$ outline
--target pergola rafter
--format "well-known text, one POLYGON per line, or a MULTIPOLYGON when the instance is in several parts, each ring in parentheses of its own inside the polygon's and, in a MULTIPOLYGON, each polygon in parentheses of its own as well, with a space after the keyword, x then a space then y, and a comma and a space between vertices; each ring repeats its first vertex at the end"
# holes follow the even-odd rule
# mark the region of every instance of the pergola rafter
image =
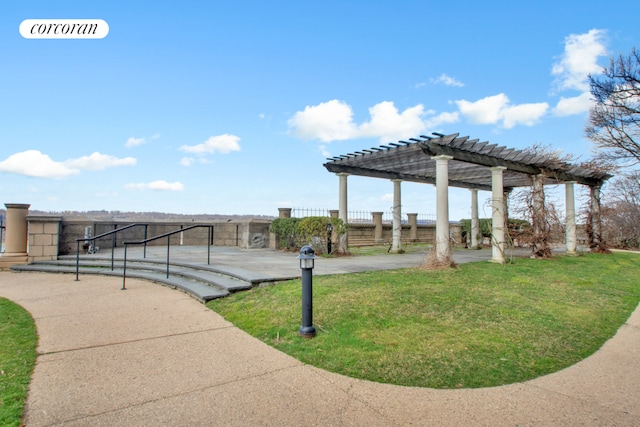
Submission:
POLYGON ((477 189, 491 191, 491 174, 487 168, 498 166, 505 167, 504 176, 504 185, 506 190, 531 185, 527 176, 545 173, 546 177, 545 184, 555 184, 572 181, 592 187, 599 186, 612 175, 561 162, 522 150, 515 149, 461 137, 457 133, 449 135, 422 136, 397 143, 391 143, 328 159, 324 165, 330 172, 425 183, 434 184, 436 172, 435 161, 431 158, 440 155, 452 156, 449 166, 449 186, 477 189))

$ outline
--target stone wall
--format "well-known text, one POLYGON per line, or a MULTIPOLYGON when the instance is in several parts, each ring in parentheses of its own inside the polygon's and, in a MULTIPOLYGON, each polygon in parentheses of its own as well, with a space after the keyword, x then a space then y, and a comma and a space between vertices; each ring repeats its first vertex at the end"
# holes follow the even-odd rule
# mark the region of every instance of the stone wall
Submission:
MULTIPOLYGON (((250 220, 252 221, 199 222, 198 225, 213 225, 212 246, 238 246, 242 248, 258 248, 269 247, 269 230, 270 221, 262 220, 250 220)), ((61 230, 59 244, 59 255, 75 254, 77 245, 76 239, 83 239, 85 235, 85 228, 89 227, 92 236, 97 236, 121 227, 131 224, 131 222, 101 221, 95 221, 83 219, 63 219, 61 223, 61 230)), ((175 234, 170 237, 157 239, 147 244, 151 246, 166 245, 169 238, 171 245, 206 245, 209 237, 209 227, 199 227, 175 234)), ((145 227, 141 225, 95 240, 95 246, 102 249, 117 247, 122 247, 123 242, 139 241, 145 239, 145 227)), ((147 222, 146 234, 147 238, 154 237, 194 225, 196 223, 182 222, 163 221, 159 222, 147 222)), ((80 240, 80 250, 83 251, 84 240, 80 240)))
POLYGON ((57 260, 59 251, 59 246, 60 226, 62 218, 57 216, 27 216, 28 226, 28 262, 57 260))
MULTIPOLYGON (((363 224, 349 224, 348 231, 348 242, 349 246, 368 246, 382 244, 391 244, 393 237, 393 233, 392 224, 384 224, 378 225, 383 231, 376 233, 376 225, 372 223, 365 223, 363 224)), ((422 243, 433 244, 435 241, 435 224, 402 224, 401 240, 404 244, 411 243, 422 243)), ((451 223, 450 226, 451 235, 458 243, 462 243, 461 225, 457 223, 451 223)))

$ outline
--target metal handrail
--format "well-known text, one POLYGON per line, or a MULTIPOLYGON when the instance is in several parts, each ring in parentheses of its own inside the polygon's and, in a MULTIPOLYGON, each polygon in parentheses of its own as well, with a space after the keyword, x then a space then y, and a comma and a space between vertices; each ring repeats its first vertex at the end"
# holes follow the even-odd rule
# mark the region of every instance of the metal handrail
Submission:
POLYGON ((6 228, 3 223, 3 219, 0 215, 0 252, 2 252, 2 248, 3 244, 2 245, 3 239, 3 230, 7 229, 6 228))
MULTIPOLYGON (((147 238, 148 223, 135 223, 123 227, 106 232, 97 236, 81 238, 76 238, 76 277, 75 281, 79 281, 79 264, 80 242, 83 241, 94 241, 109 235, 112 235, 111 256, 111 270, 114 271, 114 260, 115 238, 116 233, 133 227, 140 226, 144 226, 144 238, 147 238)), ((146 245, 145 243, 144 252, 144 256, 146 259, 146 245)))
POLYGON ((207 252, 207 264, 210 265, 211 248, 213 229, 213 225, 197 224, 185 228, 181 228, 167 233, 139 241, 135 241, 123 242, 124 248, 123 275, 122 290, 126 289, 125 282, 126 284, 127 249, 128 245, 140 244, 144 244, 146 248, 146 243, 163 238, 167 237, 166 278, 169 278, 170 266, 170 240, 171 236, 194 228, 204 227, 208 227, 207 252))

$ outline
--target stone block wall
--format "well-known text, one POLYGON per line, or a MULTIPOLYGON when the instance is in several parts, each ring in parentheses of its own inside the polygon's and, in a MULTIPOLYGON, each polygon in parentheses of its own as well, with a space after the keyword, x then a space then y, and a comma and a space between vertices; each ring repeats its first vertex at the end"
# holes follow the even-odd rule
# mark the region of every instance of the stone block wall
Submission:
POLYGON ((59 238, 61 229, 60 225, 63 218, 56 216, 27 216, 28 226, 28 262, 56 260, 59 253, 59 238))
MULTIPOLYGON (((199 222, 198 224, 214 226, 211 241, 212 246, 236 246, 247 249, 254 248, 263 248, 269 246, 269 229, 270 221, 262 220, 251 220, 249 221, 221 221, 199 222)), ((85 235, 85 228, 89 226, 92 236, 97 236, 105 233, 131 224, 131 222, 95 221, 84 219, 62 219, 59 243, 59 255, 75 254, 77 246, 76 239, 83 239, 85 235)), ((170 239, 170 245, 185 245, 189 246, 206 245, 209 237, 209 227, 198 227, 178 233, 166 238, 162 238, 149 242, 147 246, 162 246, 167 244, 167 239, 170 239)), ((110 249, 115 243, 115 247, 122 247, 123 242, 140 241, 145 239, 145 227, 141 225, 108 236, 95 240, 95 246, 101 249, 110 249)), ((194 225, 196 223, 182 222, 163 221, 159 222, 148 222, 146 233, 147 238, 161 235, 194 225)), ((80 241, 80 251, 83 251, 84 240, 80 241)))

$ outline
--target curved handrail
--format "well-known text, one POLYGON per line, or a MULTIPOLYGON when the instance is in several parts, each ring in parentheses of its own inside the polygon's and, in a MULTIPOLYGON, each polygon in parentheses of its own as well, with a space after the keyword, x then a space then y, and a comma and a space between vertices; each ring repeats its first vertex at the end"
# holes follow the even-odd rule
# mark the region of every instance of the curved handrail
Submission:
MULTIPOLYGON (((111 256, 111 270, 114 271, 114 259, 115 237, 116 233, 133 227, 140 226, 145 226, 144 237, 146 240, 148 227, 149 223, 134 223, 126 226, 103 233, 99 235, 87 238, 88 237, 80 238, 76 238, 76 277, 75 281, 79 281, 79 264, 80 242, 83 241, 94 241, 109 235, 113 235, 112 239, 111 256)), ((144 256, 146 259, 146 245, 145 243, 144 256)))
POLYGON ((197 224, 184 228, 182 228, 153 237, 138 241, 129 241, 123 242, 124 248, 123 275, 122 290, 126 289, 125 282, 126 284, 127 249, 128 245, 144 244, 146 248, 146 243, 167 237, 167 250, 166 273, 166 277, 169 278, 170 254, 170 237, 175 234, 181 233, 194 228, 204 227, 208 227, 207 252, 207 264, 210 265, 211 245, 213 230, 213 225, 201 224, 197 224))

